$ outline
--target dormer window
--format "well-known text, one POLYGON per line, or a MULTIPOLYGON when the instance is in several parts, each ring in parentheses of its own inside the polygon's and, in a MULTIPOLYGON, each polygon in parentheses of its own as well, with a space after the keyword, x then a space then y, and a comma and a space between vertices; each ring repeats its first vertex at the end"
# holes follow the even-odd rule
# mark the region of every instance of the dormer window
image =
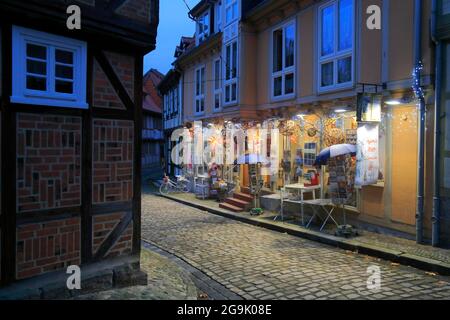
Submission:
POLYGON ((204 40, 208 38, 210 31, 210 17, 209 12, 206 12, 198 18, 197 23, 197 38, 198 44, 202 43, 204 40))

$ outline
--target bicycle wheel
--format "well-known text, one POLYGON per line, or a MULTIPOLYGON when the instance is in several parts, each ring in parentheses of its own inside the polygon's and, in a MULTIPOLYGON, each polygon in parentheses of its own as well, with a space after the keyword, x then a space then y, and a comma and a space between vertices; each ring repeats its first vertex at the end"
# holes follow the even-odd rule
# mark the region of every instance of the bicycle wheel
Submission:
POLYGON ((159 191, 160 191, 160 194, 165 195, 167 195, 169 193, 170 187, 169 189, 169 185, 168 183, 165 183, 161 184, 159 191))
POLYGON ((189 193, 190 191, 189 182, 187 181, 184 181, 180 182, 180 190, 185 193, 189 193))

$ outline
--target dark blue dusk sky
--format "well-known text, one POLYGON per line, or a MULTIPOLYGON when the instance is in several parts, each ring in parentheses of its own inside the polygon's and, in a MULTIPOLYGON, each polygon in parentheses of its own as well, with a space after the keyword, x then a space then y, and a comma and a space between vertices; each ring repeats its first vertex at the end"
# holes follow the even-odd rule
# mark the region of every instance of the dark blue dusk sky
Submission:
MULTIPOLYGON (((148 71, 151 68, 156 69, 165 74, 170 70, 171 64, 174 60, 173 55, 175 51, 175 48, 179 43, 181 36, 192 36, 195 31, 195 23, 187 17, 188 9, 182 0, 160 0, 160 21, 158 29, 158 33, 156 49, 144 58, 144 72, 148 71)), ((197 4, 199 0, 186 0, 186 1, 191 9, 197 4)))

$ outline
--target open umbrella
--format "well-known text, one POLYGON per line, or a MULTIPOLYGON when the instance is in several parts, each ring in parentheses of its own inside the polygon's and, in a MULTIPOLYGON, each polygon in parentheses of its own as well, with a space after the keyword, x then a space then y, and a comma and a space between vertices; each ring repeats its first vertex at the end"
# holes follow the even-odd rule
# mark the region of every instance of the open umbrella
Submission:
POLYGON ((236 165, 245 164, 259 164, 257 163, 267 164, 268 162, 267 158, 259 154, 245 154, 247 155, 242 155, 238 157, 238 158, 235 162, 236 165))
POLYGON ((347 154, 356 155, 356 151, 357 151, 356 145, 346 144, 341 144, 337 145, 334 145, 325 149, 320 152, 316 158, 315 165, 326 165, 328 159, 347 154))

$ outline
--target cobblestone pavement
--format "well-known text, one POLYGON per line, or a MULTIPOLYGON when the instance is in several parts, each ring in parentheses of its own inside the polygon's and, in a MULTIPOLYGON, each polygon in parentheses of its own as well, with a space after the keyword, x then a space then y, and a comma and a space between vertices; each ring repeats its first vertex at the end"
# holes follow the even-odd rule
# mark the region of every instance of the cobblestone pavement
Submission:
POLYGON ((214 215, 153 195, 144 195, 142 206, 142 237, 184 260, 233 292, 246 299, 450 299, 450 278, 436 275, 374 258, 345 251, 307 240, 255 227, 214 215), (367 290, 368 275, 367 270, 371 265, 381 268, 381 290, 367 290))
POLYGON ((190 274, 181 268, 175 263, 160 254, 144 249, 141 255, 141 269, 148 274, 148 286, 136 286, 119 289, 115 289, 107 291, 79 296, 77 300, 197 300, 197 289, 191 278, 190 274))

